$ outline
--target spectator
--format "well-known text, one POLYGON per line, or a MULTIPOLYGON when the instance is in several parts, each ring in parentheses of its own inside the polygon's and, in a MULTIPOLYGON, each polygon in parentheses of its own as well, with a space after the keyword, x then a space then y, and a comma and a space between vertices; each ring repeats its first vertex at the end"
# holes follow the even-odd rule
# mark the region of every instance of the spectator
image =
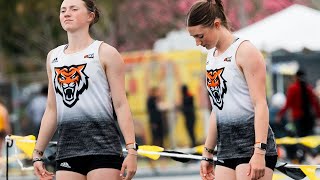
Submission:
POLYGON ((187 85, 183 85, 181 88, 182 98, 182 104, 181 109, 185 119, 188 133, 191 141, 191 147, 195 147, 196 145, 196 141, 195 137, 194 128, 196 118, 195 114, 194 101, 193 95, 189 92, 187 85))
POLYGON ((270 105, 269 106, 269 113, 270 125, 274 131, 274 132, 276 138, 280 138, 286 136, 285 126, 287 123, 287 121, 285 117, 284 116, 280 123, 276 123, 277 115, 286 102, 286 98, 285 94, 278 92, 272 96, 270 105))
POLYGON ((8 111, 6 107, 2 101, 1 97, 0 100, 0 156, 2 156, 2 148, 3 142, 5 138, 5 136, 11 133, 11 128, 9 119, 9 115, 8 111))
POLYGON ((34 97, 28 105, 27 108, 27 113, 28 117, 32 122, 33 131, 33 135, 38 136, 39 131, 42 117, 45 111, 47 100, 48 86, 46 85, 44 85, 41 90, 39 94, 34 97))
POLYGON ((154 87, 150 89, 149 94, 147 101, 147 107, 150 124, 152 136, 152 144, 155 145, 163 147, 164 132, 163 123, 163 115, 159 107, 159 89, 158 87, 154 87))
POLYGON ((280 122, 283 116, 287 110, 291 109, 291 116, 296 128, 296 134, 298 137, 302 137, 314 134, 313 130, 315 123, 315 116, 320 117, 320 107, 319 102, 317 98, 312 89, 311 85, 309 85, 305 79, 305 72, 302 70, 298 70, 295 76, 295 80, 289 87, 287 91, 287 98, 286 103, 278 114, 277 121, 280 122))

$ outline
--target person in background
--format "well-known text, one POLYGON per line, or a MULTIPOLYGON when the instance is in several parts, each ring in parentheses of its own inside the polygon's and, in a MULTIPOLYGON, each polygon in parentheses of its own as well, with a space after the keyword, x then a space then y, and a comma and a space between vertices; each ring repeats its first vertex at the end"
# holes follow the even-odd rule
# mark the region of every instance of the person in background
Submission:
POLYGON ((130 110, 125 91, 125 64, 118 51, 113 47, 103 42, 92 38, 89 30, 98 20, 100 15, 94 0, 63 0, 60 9, 60 22, 63 28, 67 33, 68 43, 57 47, 49 52, 47 58, 48 92, 47 106, 41 122, 41 126, 33 155, 33 161, 34 171, 39 179, 53 179, 54 174, 46 170, 43 161, 43 154, 56 129, 58 130, 58 138, 56 160, 56 180, 103 180, 107 179, 114 180, 131 180, 136 173, 137 165, 137 154, 138 146, 135 140, 134 127, 130 110), (117 121, 125 140, 127 154, 124 159, 121 145, 120 136, 116 126, 117 121), (114 111, 118 120, 115 119, 114 111))
POLYGON ((37 138, 39 132, 41 121, 42 118, 46 108, 47 98, 48 90, 48 86, 46 85, 44 85, 41 89, 39 94, 34 97, 31 101, 29 105, 28 103, 27 110, 28 118, 31 119, 33 127, 33 136, 34 134, 37 138))
POLYGON ((5 138, 6 135, 10 135, 11 133, 11 126, 10 124, 9 113, 3 101, 0 96, 0 157, 2 157, 2 150, 5 138))
POLYGON ((287 134, 285 127, 287 123, 287 121, 286 117, 283 117, 280 124, 277 121, 277 115, 281 109, 284 105, 286 101, 286 97, 284 93, 278 92, 271 97, 271 101, 269 107, 270 126, 274 131, 275 137, 278 138, 285 137, 287 134))
POLYGON ((159 88, 157 87, 152 87, 149 91, 148 97, 147 100, 147 109, 149 120, 151 130, 152 138, 152 144, 155 145, 162 147, 163 147, 164 135, 164 131, 163 114, 159 106, 160 99, 160 95, 159 88))
POLYGON ((191 142, 191 147, 195 147, 196 146, 196 142, 194 130, 195 122, 196 118, 195 113, 194 100, 193 95, 189 92, 188 87, 187 85, 183 85, 181 88, 182 98, 182 102, 181 109, 185 119, 185 122, 187 129, 191 142))
MULTIPOLYGON (((294 82, 288 87, 286 96, 286 102, 285 104, 278 113, 276 119, 276 123, 279 124, 283 123, 282 120, 286 112, 290 110, 291 114, 290 114, 288 119, 291 121, 285 126, 291 128, 287 130, 290 136, 301 137, 309 136, 314 134, 315 122, 316 117, 320 117, 320 108, 319 101, 314 93, 312 88, 310 84, 306 80, 305 72, 300 68, 296 73, 294 77, 294 82)), ((295 163, 302 163, 305 159, 305 155, 306 151, 303 146, 297 144, 292 145, 286 145, 288 159, 295 163)))
POLYGON ((288 88, 286 96, 286 102, 279 112, 277 116, 277 122, 280 123, 281 119, 284 115, 286 111, 290 110, 293 123, 295 124, 296 134, 299 137, 303 137, 314 134, 313 130, 315 125, 315 121, 316 117, 320 118, 320 108, 319 101, 314 93, 312 88, 310 84, 306 80, 305 72, 300 68, 296 73, 294 77, 295 80, 288 88))
POLYGON ((206 83, 212 107, 212 111, 210 117, 210 123, 200 168, 200 174, 202 179, 255 180, 271 180, 277 160, 277 153, 274 135, 269 125, 269 113, 266 98, 266 66, 261 52, 248 41, 234 36, 230 30, 221 0, 200 0, 195 3, 188 12, 186 21, 188 33, 195 39, 196 44, 204 47, 209 50, 206 63, 206 83), (215 168, 210 162, 212 160, 214 149, 217 144, 217 160, 215 168))

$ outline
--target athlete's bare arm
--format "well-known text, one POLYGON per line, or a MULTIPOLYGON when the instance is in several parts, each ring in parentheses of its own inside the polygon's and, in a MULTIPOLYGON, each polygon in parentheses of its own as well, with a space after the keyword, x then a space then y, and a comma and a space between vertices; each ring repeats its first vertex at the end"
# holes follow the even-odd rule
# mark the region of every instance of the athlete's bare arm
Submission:
POLYGON ((252 100, 255 112, 255 142, 261 142, 266 143, 267 139, 269 120, 269 116, 267 103, 266 98, 266 66, 262 55, 250 42, 246 41, 240 45, 237 55, 236 60, 237 58, 237 63, 240 67, 243 72, 249 87, 250 96, 252 100))
MULTIPOLYGON (((208 133, 205 143, 205 147, 212 149, 214 149, 216 145, 217 139, 217 127, 216 116, 214 112, 212 110, 209 118, 210 123, 209 121, 208 133)), ((205 151, 203 152, 205 153, 204 155, 210 156, 210 154, 209 154, 205 151)), ((212 158, 212 153, 211 156, 212 158)))
MULTIPOLYGON (((269 124, 269 117, 268 108, 266 100, 266 66, 262 54, 248 41, 244 41, 240 46, 236 55, 237 63, 242 71, 244 75, 247 82, 251 99, 254 107, 255 115, 254 123, 255 131, 255 142, 267 143, 268 130, 269 124)), ((256 178, 264 176, 265 172, 265 152, 258 148, 254 148, 254 153, 249 163, 250 165, 250 169, 248 173, 252 178, 256 178)))
MULTIPOLYGON (((47 63, 48 87, 48 92, 46 109, 43 116, 41 121, 41 125, 36 145, 35 149, 39 151, 44 151, 56 130, 57 126, 57 125, 56 102, 53 88, 52 83, 50 63, 51 63, 50 58, 52 50, 48 54, 47 59, 47 63)), ((43 163, 38 161, 34 163, 34 171, 37 176, 41 179, 52 179, 53 177, 53 173, 47 171, 44 166, 43 163)), ((33 159, 38 158, 41 156, 36 150, 33 154, 33 159)))
POLYGON ((120 128, 122 132, 125 139, 126 143, 131 143, 135 142, 134 129, 132 118, 125 92, 125 65, 123 60, 120 55, 116 49, 104 43, 100 46, 99 52, 100 60, 104 66, 107 78, 111 89, 111 93, 114 106, 118 119, 120 128))
MULTIPOLYGON (((104 67, 108 81, 110 86, 113 103, 118 120, 120 128, 126 142, 126 144, 131 143, 135 143, 135 138, 134 127, 132 118, 125 92, 125 66, 124 62, 119 53, 116 49, 104 43, 103 43, 99 50, 99 54, 100 60, 104 67)), ((132 149, 128 149, 128 154, 123 163, 121 168, 120 175, 121 177, 124 173, 126 168, 127 174, 124 180, 129 180, 133 177, 136 172, 137 166, 137 152, 132 149)))
POLYGON ((57 123, 56 105, 56 101, 54 91, 52 84, 52 77, 50 65, 51 61, 50 60, 51 53, 52 51, 51 50, 48 54, 47 59, 47 64, 46 62, 47 67, 48 83, 48 92, 46 109, 43 116, 39 133, 37 143, 35 148, 42 151, 45 149, 48 143, 51 139, 56 129, 57 123))

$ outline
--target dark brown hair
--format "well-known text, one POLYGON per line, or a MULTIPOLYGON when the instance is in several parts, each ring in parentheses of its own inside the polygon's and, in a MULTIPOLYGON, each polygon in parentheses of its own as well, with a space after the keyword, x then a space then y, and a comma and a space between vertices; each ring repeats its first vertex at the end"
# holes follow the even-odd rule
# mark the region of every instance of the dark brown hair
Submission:
POLYGON ((188 27, 193 26, 202 25, 206 27, 212 27, 215 19, 218 18, 221 20, 221 24, 227 28, 228 29, 229 29, 229 25, 224 11, 223 5, 221 0, 200 0, 193 4, 189 11, 187 15, 186 24, 188 27))
POLYGON ((95 15, 95 16, 93 20, 90 25, 90 27, 97 22, 98 22, 98 21, 100 17, 100 12, 95 3, 95 0, 83 0, 85 3, 87 10, 94 13, 95 15))

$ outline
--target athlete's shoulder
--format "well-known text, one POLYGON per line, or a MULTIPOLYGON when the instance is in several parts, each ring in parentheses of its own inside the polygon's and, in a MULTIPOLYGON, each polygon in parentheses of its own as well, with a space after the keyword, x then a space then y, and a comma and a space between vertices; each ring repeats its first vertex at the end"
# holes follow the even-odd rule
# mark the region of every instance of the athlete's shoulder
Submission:
POLYGON ((52 49, 51 51, 60 51, 65 49, 67 45, 68 44, 62 44, 64 45, 60 45, 52 49))
POLYGON ((47 55, 47 64, 49 64, 49 62, 55 49, 53 49, 49 51, 47 55))
POLYGON ((62 44, 64 45, 60 45, 50 50, 47 56, 47 58, 50 58, 51 55, 58 52, 59 51, 63 51, 65 48, 67 44, 62 44))
POLYGON ((110 63, 118 62, 120 61, 118 60, 123 61, 120 54, 117 49, 110 45, 106 43, 102 43, 99 50, 99 56, 101 61, 103 62, 110 63))
POLYGON ((250 41, 246 40, 240 44, 238 49, 237 52, 237 57, 238 61, 242 59, 246 61, 249 59, 252 60, 258 60, 263 59, 263 55, 262 54, 250 41))
POLYGON ((239 46, 238 51, 238 53, 246 55, 255 54, 261 54, 261 53, 251 42, 247 40, 243 40, 239 46))
POLYGON ((117 55, 119 54, 118 50, 114 47, 104 42, 103 41, 100 47, 99 53, 102 55, 106 55, 110 56, 117 55))

